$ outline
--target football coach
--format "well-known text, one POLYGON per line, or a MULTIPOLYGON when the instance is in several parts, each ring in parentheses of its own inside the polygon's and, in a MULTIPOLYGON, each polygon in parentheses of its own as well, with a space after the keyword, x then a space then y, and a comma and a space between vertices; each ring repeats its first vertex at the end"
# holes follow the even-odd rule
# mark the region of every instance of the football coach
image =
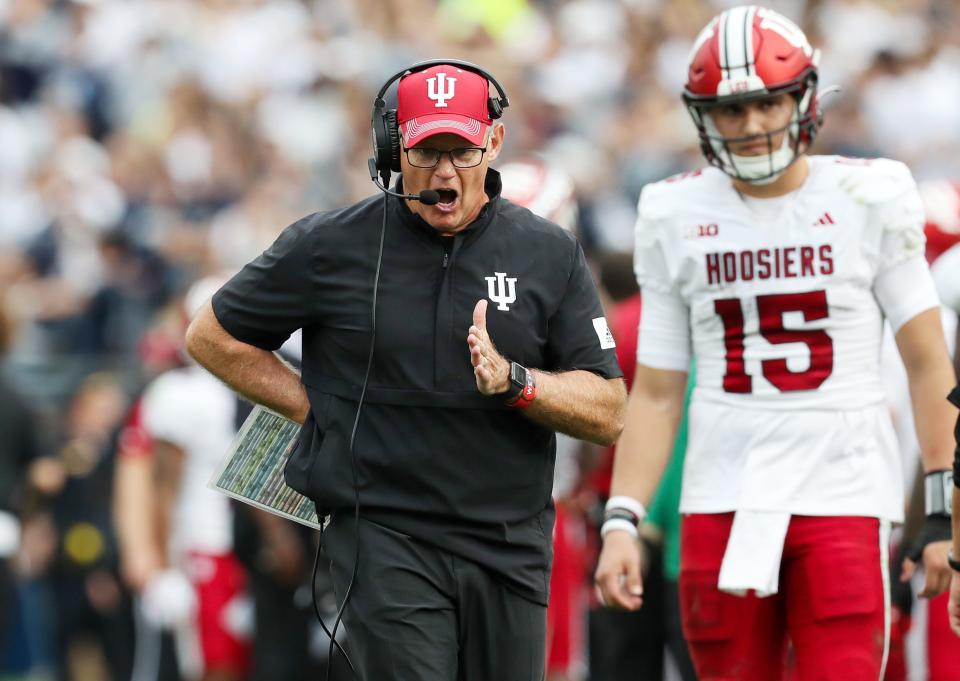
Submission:
POLYGON ((270 247, 219 290, 187 331, 188 349, 198 362, 246 397, 303 424, 299 443, 286 468, 287 483, 313 500, 330 522, 321 536, 350 639, 352 660, 365 681, 540 681, 544 673, 545 621, 554 512, 551 496, 556 431, 608 446, 621 432, 626 395, 610 333, 581 248, 573 235, 501 197, 501 176, 488 166, 502 150, 507 95, 494 77, 473 63, 445 60, 418 63, 391 77, 382 87, 373 105, 374 158, 370 162, 371 178, 388 186, 391 170, 403 173, 393 189, 337 211, 309 215, 288 227, 270 247), (272 354, 297 329, 303 329, 303 368, 299 377, 272 354), (397 109, 386 109, 384 94, 397 80, 397 109))

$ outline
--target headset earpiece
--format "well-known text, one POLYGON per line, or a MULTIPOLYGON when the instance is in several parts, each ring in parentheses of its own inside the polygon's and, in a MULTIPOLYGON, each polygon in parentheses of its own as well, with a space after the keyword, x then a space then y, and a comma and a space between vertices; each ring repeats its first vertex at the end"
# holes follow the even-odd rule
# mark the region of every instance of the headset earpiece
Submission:
POLYGON ((491 119, 496 120, 502 117, 503 113, 503 108, 500 99, 493 97, 488 97, 488 112, 491 119))
POLYGON ((400 172, 401 168, 400 163, 400 154, 401 154, 399 130, 397 120, 397 113, 395 109, 391 109, 385 112, 383 118, 389 152, 389 169, 395 172, 400 172))
POLYGON ((399 136, 396 119, 396 111, 392 109, 385 109, 382 99, 375 103, 371 121, 373 137, 374 157, 375 167, 381 174, 393 171, 400 172, 400 157, 399 136))

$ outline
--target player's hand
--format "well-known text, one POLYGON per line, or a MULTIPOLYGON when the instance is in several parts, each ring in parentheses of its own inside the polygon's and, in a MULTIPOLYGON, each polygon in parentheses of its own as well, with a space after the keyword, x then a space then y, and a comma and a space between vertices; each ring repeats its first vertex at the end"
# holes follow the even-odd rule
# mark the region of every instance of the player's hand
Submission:
POLYGON ((643 590, 640 569, 640 542, 625 530, 611 530, 604 539, 595 576, 597 595, 601 603, 609 607, 634 611, 641 607, 643 590))
MULTIPOLYGON (((923 598, 933 598, 944 592, 951 584, 951 576, 953 572, 947 562, 947 556, 950 546, 950 541, 935 541, 924 546, 921 559, 925 574, 925 579, 923 587, 918 595, 923 598)), ((918 563, 906 557, 902 564, 900 581, 908 581, 912 576, 918 567, 918 563)))
POLYGON ((483 395, 494 395, 506 392, 509 387, 509 374, 510 366, 506 359, 498 353, 487 331, 486 324, 486 313, 488 300, 482 299, 477 302, 473 312, 473 324, 468 331, 467 341, 478 389, 483 395))

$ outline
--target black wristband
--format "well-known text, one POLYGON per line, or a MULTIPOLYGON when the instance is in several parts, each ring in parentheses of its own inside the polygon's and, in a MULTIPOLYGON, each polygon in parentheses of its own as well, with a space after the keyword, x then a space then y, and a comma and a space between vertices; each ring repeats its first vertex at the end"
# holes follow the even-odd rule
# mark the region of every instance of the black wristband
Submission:
POLYGON ((916 540, 908 556, 912 561, 917 562, 921 559, 924 548, 929 544, 940 541, 946 541, 951 539, 951 519, 945 515, 934 515, 926 516, 920 535, 916 540))
POLYGON ((952 570, 956 572, 960 572, 960 561, 955 560, 952 555, 952 549, 948 553, 947 560, 949 565, 952 570))
POLYGON ((952 491, 955 485, 953 481, 953 470, 947 469, 932 471, 925 474, 924 482, 925 514, 929 516, 935 515, 952 516, 952 491))
POLYGON ((605 512, 604 517, 604 522, 616 518, 627 520, 635 526, 639 526, 640 520, 637 515, 627 509, 619 508, 615 508, 605 512))

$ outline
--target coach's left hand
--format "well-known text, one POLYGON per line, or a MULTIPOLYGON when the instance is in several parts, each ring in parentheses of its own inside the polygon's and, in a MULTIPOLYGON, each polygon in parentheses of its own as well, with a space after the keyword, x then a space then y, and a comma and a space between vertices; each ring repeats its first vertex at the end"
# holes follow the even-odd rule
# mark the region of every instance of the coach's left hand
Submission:
MULTIPOLYGON (((920 558, 925 574, 924 586, 918 595, 924 598, 932 598, 941 594, 950 586, 952 573, 947 560, 947 554, 950 547, 950 541, 936 541, 926 544, 923 548, 920 558)), ((911 578, 918 566, 917 562, 906 557, 902 564, 901 581, 907 581, 911 578)))
POLYGON ((468 331, 467 341, 473 366, 478 390, 485 395, 494 395, 507 392, 509 386, 509 378, 510 364, 503 356, 498 353, 487 331, 486 324, 486 313, 488 300, 482 299, 477 302, 473 312, 473 324, 468 331))

